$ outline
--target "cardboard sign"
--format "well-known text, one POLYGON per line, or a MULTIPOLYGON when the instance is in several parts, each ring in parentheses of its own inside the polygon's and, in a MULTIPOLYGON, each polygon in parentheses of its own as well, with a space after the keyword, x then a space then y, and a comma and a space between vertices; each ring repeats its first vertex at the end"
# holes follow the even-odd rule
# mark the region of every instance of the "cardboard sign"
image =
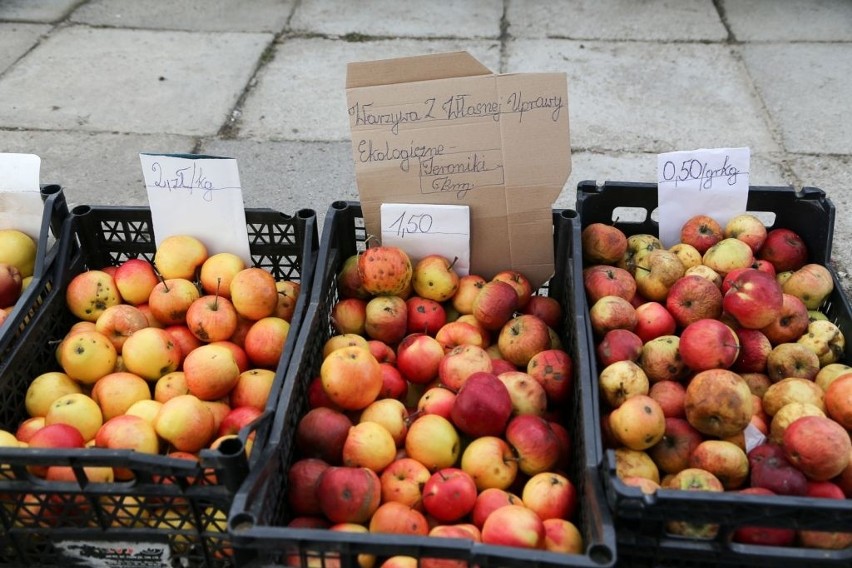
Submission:
POLYGON ((750 152, 749 148, 719 148, 658 154, 658 191, 660 240, 666 248, 680 242, 680 230, 684 223, 693 216, 701 214, 710 216, 724 227, 731 218, 746 211, 749 185, 750 152))
POLYGON ((24 232, 38 242, 40 233, 44 207, 40 191, 40 157, 32 154, 0 153, 0 229, 14 229, 24 232))
POLYGON ((248 265, 252 265, 245 218, 245 212, 236 159, 197 155, 140 153, 140 157, 152 216, 153 229, 157 246, 168 236, 178 234, 190 235, 202 240, 211 255, 221 252, 230 252, 241 257, 248 265))
POLYGON ((451 53, 349 64, 347 71, 347 96, 356 177, 367 233, 379 237, 381 203, 418 203, 464 205, 470 208, 471 236, 471 272, 489 278, 504 268, 522 271, 537 287, 552 277, 554 266, 552 207, 571 171, 566 74, 562 73, 495 74, 466 52, 451 53))
POLYGON ((438 254, 454 262, 453 267, 455 272, 461 276, 469 274, 470 260, 470 213, 468 207, 452 205, 409 204, 383 203, 381 207, 381 234, 382 244, 401 248, 407 252, 413 264, 427 255, 438 254))

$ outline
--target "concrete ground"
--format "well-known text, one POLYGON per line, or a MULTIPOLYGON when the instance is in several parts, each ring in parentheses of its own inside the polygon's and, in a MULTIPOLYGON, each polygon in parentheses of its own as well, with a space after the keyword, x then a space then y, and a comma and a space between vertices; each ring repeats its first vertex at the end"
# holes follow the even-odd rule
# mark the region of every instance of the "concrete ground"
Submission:
POLYGON ((815 186, 823 189, 838 208, 832 257, 848 291, 852 264, 849 175, 852 171, 852 117, 848 96, 852 89, 852 4, 846 0, 650 0, 639 3, 632 0, 434 0, 428 4, 391 0, 133 0, 0 0, 0 152, 33 152, 42 158, 41 183, 61 183, 71 204, 147 204, 138 152, 201 153, 237 158, 246 207, 268 206, 288 212, 311 207, 322 217, 331 201, 357 198, 344 87, 347 62, 466 49, 495 72, 563 71, 568 76, 573 172, 554 206, 573 208, 579 180, 654 181, 657 153, 698 148, 748 146, 752 152, 751 183, 757 185, 815 186))

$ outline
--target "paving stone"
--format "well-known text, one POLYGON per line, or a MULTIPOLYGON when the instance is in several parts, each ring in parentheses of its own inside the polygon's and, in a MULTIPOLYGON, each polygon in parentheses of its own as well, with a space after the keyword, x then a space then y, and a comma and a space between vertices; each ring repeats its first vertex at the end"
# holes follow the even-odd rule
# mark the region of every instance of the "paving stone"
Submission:
POLYGON ((122 30, 73 26, 59 30, 27 55, 25 59, 0 79, 0 100, 9 103, 0 105, 0 125, 42 129, 68 129, 149 133, 171 133, 193 135, 215 134, 228 119, 231 111, 252 75, 256 63, 273 38, 271 34, 224 33, 197 33, 165 31, 122 30))
POLYGON ((82 0, 3 0, 0 4, 0 20, 32 22, 56 22, 62 20, 76 6, 80 4, 82 0))
POLYGON ((793 0, 756 1, 746 2, 738 0, 723 0, 722 4, 727 21, 735 38, 739 41, 777 41, 784 42, 807 41, 852 41, 852 4, 846 0, 811 0, 804 2, 793 0))
POLYGON ((100 26, 200 31, 282 32, 296 0, 252 0, 250 6, 229 0, 187 0, 180 2, 163 2, 159 0, 92 0, 79 8, 71 16, 71 21, 100 26))
POLYGON ((451 51, 466 50, 491 69, 499 68, 499 43, 491 41, 449 40, 420 41, 416 40, 387 40, 359 42, 347 42, 316 38, 288 40, 276 45, 274 57, 259 73, 257 84, 246 97, 239 125, 239 137, 286 140, 350 140, 350 135, 345 92, 346 66, 348 62, 364 61, 451 51))
POLYGON ((0 75, 4 72, 30 49, 34 46, 41 36, 49 32, 52 26, 36 24, 18 24, 0 23, 0 75))

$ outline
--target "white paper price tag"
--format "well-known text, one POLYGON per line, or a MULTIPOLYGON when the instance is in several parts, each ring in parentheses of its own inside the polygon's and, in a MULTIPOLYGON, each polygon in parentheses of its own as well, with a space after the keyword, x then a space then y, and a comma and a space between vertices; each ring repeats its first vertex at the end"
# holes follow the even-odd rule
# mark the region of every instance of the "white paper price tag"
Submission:
POLYGON ((38 240, 41 228, 41 224, 44 208, 40 192, 40 157, 32 154, 6 153, 0 153, 0 229, 14 229, 24 232, 34 239, 38 240))
POLYGON ((239 174, 236 159, 207 156, 140 153, 140 157, 152 216, 155 239, 157 246, 168 236, 178 234, 191 235, 201 240, 206 246, 210 255, 222 252, 229 252, 239 255, 250 266, 251 260, 239 174))
POLYGON ((470 267, 470 215, 469 206, 418 204, 383 203, 380 208, 381 218, 381 241, 383 246, 395 246, 403 249, 411 257, 412 263, 430 254, 439 254, 451 260, 455 260, 454 269, 458 275, 468 275, 470 267))
POLYGON ((750 148, 722 148, 664 153, 658 155, 658 187, 660 239, 666 248, 679 242, 681 226, 691 217, 701 214, 710 216, 724 227, 729 219, 746 211, 749 185, 750 148))

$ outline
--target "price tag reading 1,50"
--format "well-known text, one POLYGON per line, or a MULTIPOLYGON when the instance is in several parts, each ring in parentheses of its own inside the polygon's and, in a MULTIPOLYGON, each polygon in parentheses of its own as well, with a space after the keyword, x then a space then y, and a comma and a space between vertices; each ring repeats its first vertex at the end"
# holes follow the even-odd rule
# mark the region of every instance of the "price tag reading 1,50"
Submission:
POLYGON ((381 207, 381 241, 384 246, 396 246, 406 251, 413 262, 430 254, 439 254, 450 259, 456 259, 454 269, 461 275, 468 274, 470 265, 470 220, 469 207, 452 205, 410 204, 384 203, 381 207))
POLYGON ((660 237, 665 247, 671 246, 679 241, 680 229, 686 220, 696 215, 708 215, 724 226, 730 218, 746 210, 749 184, 750 152, 748 148, 719 148, 658 154, 658 188, 660 237))

